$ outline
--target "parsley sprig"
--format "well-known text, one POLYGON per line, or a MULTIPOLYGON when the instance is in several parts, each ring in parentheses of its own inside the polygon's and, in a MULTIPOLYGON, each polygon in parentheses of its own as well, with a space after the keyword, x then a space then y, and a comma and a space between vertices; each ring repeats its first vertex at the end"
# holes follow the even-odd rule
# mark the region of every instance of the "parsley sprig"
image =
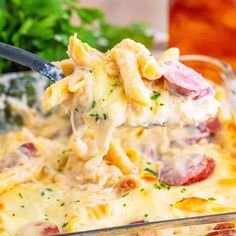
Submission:
MULTIPOLYGON (((86 42, 90 45, 102 51, 106 51, 125 38, 131 38, 142 43, 148 47, 152 45, 153 41, 153 37, 146 33, 146 24, 142 23, 138 23, 128 26, 118 26, 108 23, 105 19, 104 13, 100 9, 80 7, 77 0, 26 0, 22 1, 18 0, 0 0, 0 41, 6 43, 28 50, 50 61, 57 61, 66 58, 66 52, 69 36, 77 33, 82 41, 86 42), (71 23, 72 14, 76 15, 80 23, 76 25, 71 23)), ((25 68, 5 60, 0 60, 0 72, 21 71, 25 68)))

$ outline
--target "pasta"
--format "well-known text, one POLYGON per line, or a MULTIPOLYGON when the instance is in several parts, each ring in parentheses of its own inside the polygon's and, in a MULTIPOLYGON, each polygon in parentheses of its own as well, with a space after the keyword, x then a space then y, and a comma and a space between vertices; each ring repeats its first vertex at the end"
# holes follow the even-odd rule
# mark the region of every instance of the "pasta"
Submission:
MULTIPOLYGON (((196 74, 178 62, 179 53, 178 49, 169 49, 156 60, 142 44, 126 39, 105 54, 98 52, 72 35, 68 49, 69 59, 54 63, 61 67, 66 77, 62 80, 48 87, 43 97, 43 106, 47 109, 57 108, 44 116, 20 101, 11 100, 13 110, 24 114, 24 127, 18 130, 13 130, 0 135, 0 235, 9 236, 39 235, 65 233, 125 225, 137 222, 147 222, 235 211, 236 168, 235 163, 235 123, 231 106, 228 102, 228 93, 225 87, 204 80, 199 85, 195 79, 196 74), (175 125, 170 127, 153 127, 149 128, 133 126, 147 126, 153 122, 175 125), (192 84, 179 79, 174 71, 180 68, 181 75, 188 76, 192 84), (180 127, 176 125, 181 123, 186 126, 180 127)), ((175 235, 172 231, 167 235, 175 235)))

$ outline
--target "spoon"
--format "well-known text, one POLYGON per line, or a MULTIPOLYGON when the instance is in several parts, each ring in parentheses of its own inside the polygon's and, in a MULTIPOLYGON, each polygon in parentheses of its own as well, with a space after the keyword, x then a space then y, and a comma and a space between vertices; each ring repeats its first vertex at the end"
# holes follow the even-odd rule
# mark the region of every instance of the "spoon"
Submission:
POLYGON ((64 75, 60 68, 57 67, 46 60, 40 57, 39 57, 32 53, 22 49, 15 47, 11 45, 0 42, 0 57, 14 62, 22 65, 40 73, 41 74, 45 76, 53 82, 55 82, 65 77, 64 76, 64 75))

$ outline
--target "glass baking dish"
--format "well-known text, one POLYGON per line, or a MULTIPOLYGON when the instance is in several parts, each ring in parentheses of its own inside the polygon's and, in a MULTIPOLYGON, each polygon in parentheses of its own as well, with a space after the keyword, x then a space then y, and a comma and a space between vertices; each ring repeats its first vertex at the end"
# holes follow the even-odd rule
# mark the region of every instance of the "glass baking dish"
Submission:
MULTIPOLYGON (((165 219, 153 222, 143 223, 142 221, 137 224, 133 224, 115 227, 94 230, 60 234, 61 236, 78 235, 105 235, 148 236, 170 236, 172 235, 185 236, 189 235, 196 236, 204 235, 202 236, 225 235, 236 235, 236 228, 234 232, 233 228, 236 223, 236 212, 228 212, 221 214, 207 215, 177 219, 165 219)), ((229 94, 229 100, 234 108, 235 115, 236 113, 236 78, 230 66, 225 63, 214 58, 200 55, 187 55, 181 57, 181 61, 194 69, 210 80, 211 80, 218 84, 224 85, 228 88, 229 94)), ((19 80, 19 77, 25 73, 19 73, 19 75, 15 74, 3 75, 0 83, 4 83, 5 78, 14 77, 19 80)), ((27 76, 31 76, 37 81, 41 81, 38 74, 27 72, 27 76)), ((36 87, 40 94, 43 90, 38 88, 42 85, 36 87)), ((0 130, 1 128, 1 121, 0 123, 0 130)), ((43 87, 45 87, 44 83, 43 87)))
MULTIPOLYGON (((231 212, 229 213, 218 214, 176 219, 165 220, 145 223, 140 222, 140 224, 133 224, 122 226, 86 231, 63 234, 60 236, 71 236, 69 235, 77 236, 81 235, 86 236, 94 235, 109 236, 113 235, 132 236, 169 236, 173 235, 184 236, 205 236, 224 235, 231 236, 236 235, 236 212, 231 212)), ((224 62, 211 57, 200 55, 185 55, 179 59, 185 64, 196 70, 209 80, 221 85, 226 85, 229 92, 229 101, 231 102, 234 109, 234 113, 236 114, 236 77, 230 66, 224 62)))

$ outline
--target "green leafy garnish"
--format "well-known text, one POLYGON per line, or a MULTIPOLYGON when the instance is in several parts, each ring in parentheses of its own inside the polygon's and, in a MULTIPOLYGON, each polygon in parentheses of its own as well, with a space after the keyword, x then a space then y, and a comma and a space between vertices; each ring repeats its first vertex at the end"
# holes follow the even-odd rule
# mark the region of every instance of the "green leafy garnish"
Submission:
POLYGON ((209 197, 208 200, 211 201, 215 201, 217 199, 213 197, 209 197))
POLYGON ((47 191, 52 192, 54 191, 50 188, 46 188, 47 191))
MULTIPOLYGON (((69 36, 77 33, 80 39, 85 42, 101 51, 105 51, 112 48, 116 44, 125 38, 130 38, 142 43, 149 48, 153 43, 153 37, 146 32, 147 25, 143 23, 138 23, 127 26, 116 26, 107 22, 103 13, 100 9, 94 8, 88 8, 80 7, 77 0, 17 0, 0 0, 0 41, 6 43, 22 48, 38 55, 50 61, 57 61, 67 58, 66 52, 69 36), (71 24, 72 14, 79 19, 80 24, 71 24)), ((23 67, 6 60, 0 60, 0 72, 21 71, 26 69, 23 67)))
POLYGON ((186 188, 183 188, 183 190, 182 188, 180 192, 183 193, 187 191, 186 188))
POLYGON ((152 175, 157 176, 158 176, 158 172, 155 171, 149 168, 145 168, 144 171, 145 171, 152 175))
POLYGON ((18 193, 19 196, 22 200, 23 198, 23 197, 21 193, 18 193))
POLYGON ((96 102, 95 99, 92 103, 91 108, 92 109, 96 106, 96 102))
POLYGON ((161 183, 159 184, 155 183, 154 186, 154 188, 161 190, 162 189, 170 190, 171 187, 168 185, 161 183))
POLYGON ((103 113, 103 117, 105 121, 108 117, 108 114, 107 113, 103 113))
POLYGON ((129 193, 129 192, 125 194, 121 197, 123 198, 126 197, 129 193))
POLYGON ((92 113, 91 112, 90 117, 95 118, 93 119, 97 122, 99 119, 99 115, 96 113, 92 113))
POLYGON ((66 222, 62 224, 62 228, 65 228, 68 224, 68 222, 66 222))
POLYGON ((156 91, 153 91, 151 98, 151 100, 155 101, 156 103, 158 99, 161 95, 162 94, 156 91))

